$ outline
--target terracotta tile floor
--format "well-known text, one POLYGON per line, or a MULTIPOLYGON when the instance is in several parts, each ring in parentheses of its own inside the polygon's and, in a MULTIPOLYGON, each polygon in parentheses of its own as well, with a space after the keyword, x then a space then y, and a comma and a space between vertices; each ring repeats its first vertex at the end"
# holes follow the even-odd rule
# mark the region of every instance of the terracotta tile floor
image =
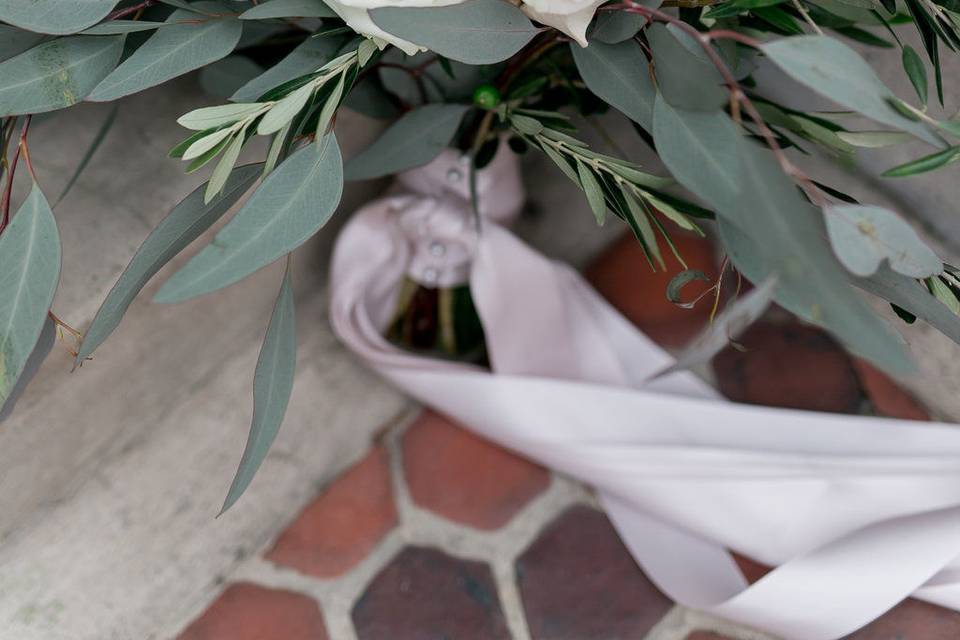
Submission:
MULTIPOLYGON (((406 424, 395 428, 354 467, 324 489, 268 548, 226 584, 221 596, 181 633, 178 640, 320 640, 328 637, 367 640, 479 640, 509 638, 544 640, 640 639, 663 640, 756 640, 762 636, 673 606, 641 573, 586 489, 475 436, 440 415, 425 410, 406 424)), ((851 359, 825 333, 793 322, 766 322, 751 329, 741 340, 748 351, 727 350, 714 361, 723 392, 735 401, 840 412, 863 412, 926 419, 924 408, 886 376, 864 363, 851 359)), ((669 276, 652 276, 632 238, 624 238, 587 271, 597 288, 644 330, 669 347, 684 343, 705 323, 706 305, 687 312, 665 301, 663 290, 669 276)), ((868 627, 850 636, 850 640, 955 640, 960 637, 960 614, 908 600, 868 627)), ((688 236, 679 242, 691 266, 715 273, 713 252, 708 242, 688 236)), ((739 559, 745 575, 756 581, 767 569, 747 559, 739 559)))

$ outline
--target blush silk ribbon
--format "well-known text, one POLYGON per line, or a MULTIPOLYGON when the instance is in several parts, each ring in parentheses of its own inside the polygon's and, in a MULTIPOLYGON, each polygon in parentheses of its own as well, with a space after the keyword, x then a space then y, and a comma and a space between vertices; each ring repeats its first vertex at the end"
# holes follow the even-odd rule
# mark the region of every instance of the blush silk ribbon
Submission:
POLYGON ((466 165, 452 150, 424 167, 401 174, 389 194, 357 211, 339 237, 333 257, 330 319, 340 339, 378 373, 415 398, 455 418, 479 434, 592 486, 627 547, 653 582, 676 602, 791 640, 835 640, 867 624, 908 596, 960 610, 960 431, 951 425, 787 410, 730 403, 689 371, 649 380, 674 360, 614 310, 571 268, 548 259, 521 241, 504 226, 521 208, 524 196, 516 157, 504 150, 476 178, 480 217, 476 220, 470 202, 466 165), (430 286, 450 286, 468 279, 485 332, 492 372, 472 365, 420 357, 393 347, 382 335, 396 309, 399 286, 405 275, 430 286), (749 586, 729 553, 730 549, 777 568, 749 586))

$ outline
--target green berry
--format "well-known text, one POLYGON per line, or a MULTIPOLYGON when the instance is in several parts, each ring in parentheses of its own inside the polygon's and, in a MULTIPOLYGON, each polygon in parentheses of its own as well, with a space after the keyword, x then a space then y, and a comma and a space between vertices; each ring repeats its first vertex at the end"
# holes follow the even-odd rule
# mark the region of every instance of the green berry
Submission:
POLYGON ((488 110, 496 107, 501 101, 501 95, 497 88, 489 84, 478 86, 473 95, 473 102, 477 107, 488 110))

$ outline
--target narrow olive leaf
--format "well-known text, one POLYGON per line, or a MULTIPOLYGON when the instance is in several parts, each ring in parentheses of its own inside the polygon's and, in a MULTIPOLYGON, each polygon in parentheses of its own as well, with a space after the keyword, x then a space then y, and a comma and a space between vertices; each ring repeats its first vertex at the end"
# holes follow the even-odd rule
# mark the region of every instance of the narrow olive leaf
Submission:
POLYGON ((538 30, 517 6, 503 0, 469 0, 456 5, 409 8, 399 7, 382 7, 370 11, 370 17, 376 25, 388 33, 422 46, 435 53, 454 60, 474 65, 498 63, 513 56, 537 34, 538 30))
POLYGON ((248 487, 268 452, 281 426, 292 393, 296 363, 296 340, 295 311, 290 272, 288 265, 270 320, 256 366, 253 386, 254 408, 250 431, 241 460, 220 512, 220 516, 234 504, 248 487))
POLYGON ((960 146, 953 146, 938 152, 901 165, 899 165, 886 171, 882 175, 885 177, 906 177, 938 169, 954 162, 960 159, 960 146))
POLYGON ((599 225, 603 225, 606 215, 606 205, 604 195, 599 183, 591 170, 583 163, 583 162, 577 161, 577 171, 581 187, 585 194, 590 207, 594 214, 599 225))
POLYGON ((0 298, 3 302, 0 306, 0 405, 4 404, 11 395, 30 355, 36 346, 48 314, 59 279, 61 262, 61 246, 56 223, 49 205, 38 186, 34 184, 29 194, 0 238, 0 298))
POLYGON ((295 117, 304 107, 310 99, 317 87, 314 83, 309 83, 287 95, 273 106, 261 119, 257 129, 258 135, 269 135, 278 131, 295 117))
POLYGON ((326 134, 330 124, 342 98, 345 86, 345 75, 340 75, 334 89, 327 99, 322 108, 318 117, 316 131, 316 135, 320 137, 326 134))
POLYGON ((632 39, 613 45, 595 42, 584 48, 572 42, 570 48, 578 70, 590 91, 648 131, 651 127, 654 98, 656 93, 650 78, 648 62, 639 44, 632 39))
POLYGON ((674 372, 689 369, 708 362, 728 345, 730 341, 735 339, 750 325, 762 316, 773 299, 777 284, 777 276, 769 276, 751 291, 729 304, 717 318, 699 335, 677 355, 675 363, 652 377, 658 378, 674 372))
POLYGON ((79 32, 103 19, 117 4, 118 0, 3 0, 0 4, 0 21, 34 32, 61 35, 79 32))
POLYGON ((702 271, 697 269, 687 269, 678 273, 668 282, 665 293, 668 300, 674 304, 684 308, 693 308, 695 302, 683 302, 681 294, 683 287, 695 280, 706 282, 710 282, 710 278, 702 271))
POLYGON ((78 364, 88 358, 109 336, 119 324, 130 305, 146 284, 166 263, 219 220, 259 177, 261 164, 252 164, 237 168, 229 177, 219 197, 206 204, 203 201, 205 186, 200 186, 177 205, 151 232, 137 250, 130 262, 108 294, 96 314, 81 343, 76 360, 78 364))
POLYGON ((928 100, 928 80, 926 70, 923 62, 920 57, 912 47, 904 45, 902 55, 902 63, 905 71, 923 105, 926 105, 928 100))
POLYGON ((116 66, 123 50, 123 36, 104 37, 72 36, 45 42, 0 64, 0 117, 30 113, 46 112, 70 106, 83 100, 116 66))
POLYGON ((7 398, 0 406, 0 423, 6 420, 13 412, 17 401, 24 391, 52 350, 56 342, 56 325, 48 314, 37 342, 26 362, 19 378, 7 398))
POLYGON ((119 104, 113 104, 106 117, 94 137, 77 167, 57 199, 53 205, 54 209, 64 199, 81 175, 112 128, 119 110, 119 104))
POLYGON ((230 99, 235 102, 255 102, 266 92, 289 81, 319 69, 334 57, 341 43, 341 38, 313 37, 307 39, 278 63, 239 88, 230 99))
POLYGON ((687 35, 679 31, 675 32, 663 24, 655 23, 645 30, 654 58, 658 88, 668 103, 683 109, 709 111, 721 109, 728 101, 728 91, 724 88, 722 77, 712 62, 708 59, 698 43, 692 43, 692 47, 686 45, 679 39, 687 35))
POLYGON ((219 145, 226 139, 236 133, 236 127, 230 127, 211 132, 211 133, 197 140, 184 150, 180 157, 185 161, 194 159, 202 156, 219 145))
POLYGON ((925 280, 933 296, 942 303, 955 315, 960 315, 960 301, 950 287, 949 287, 937 277, 932 277, 925 280))
POLYGON ((867 148, 881 148, 907 142, 911 140, 909 134, 893 131, 837 131, 836 134, 841 140, 853 146, 867 148))
POLYGON ((241 20, 253 20, 294 17, 335 18, 339 16, 325 3, 321 0, 269 0, 245 11, 239 16, 241 20))
POLYGON ((263 167, 263 175, 265 176, 271 173, 275 167, 279 159, 292 125, 292 122, 288 122, 273 138, 263 167))
POLYGON ((538 120, 528 116, 513 114, 510 117, 510 121, 514 128, 519 132, 526 135, 537 135, 544 131, 544 125, 538 120))
POLYGON ((769 59, 795 80, 837 103, 854 110, 876 121, 908 132, 932 144, 940 146, 939 140, 923 123, 913 120, 890 106, 890 100, 896 98, 877 76, 873 68, 852 49, 838 40, 824 36, 807 35, 782 39, 759 46, 769 59))
POLYGON ((392 125, 371 145, 348 161, 345 168, 345 175, 348 180, 360 180, 381 177, 426 164, 446 148, 459 127, 461 119, 469 107, 455 104, 429 104, 408 112, 392 125))
POLYGON ((120 35, 128 33, 152 30, 163 26, 167 23, 141 20, 127 20, 117 19, 97 24, 80 32, 84 35, 95 35, 99 36, 112 35, 120 35))
POLYGON ((230 124, 252 116, 263 110, 265 106, 261 103, 239 103, 200 108, 192 111, 178 118, 177 123, 188 129, 200 131, 225 124, 230 124))
POLYGON ((655 233, 643 205, 639 201, 628 189, 624 188, 622 193, 627 205, 627 222, 637 239, 641 241, 647 253, 655 259, 662 269, 666 268, 664 261, 657 242, 655 233))
POLYGON ((940 273, 943 268, 942 262, 907 223, 895 213, 881 207, 868 205, 829 205, 824 211, 829 240, 838 259, 854 275, 866 277, 875 273, 883 261, 887 260, 894 271, 915 278, 924 278, 940 273))
POLYGON ((572 168, 570 163, 564 157, 547 144, 540 147, 546 155, 556 164, 571 181, 578 185, 580 184, 579 177, 576 171, 572 168))
MULTIPOLYGON (((193 11, 177 10, 167 20, 168 24, 190 20, 194 23, 174 24, 160 29, 104 79, 87 98, 93 101, 109 101, 138 92, 207 65, 228 55, 234 49, 241 35, 242 23, 232 18, 210 18, 197 22, 199 15, 193 11)), ((212 3, 200 2, 195 4, 199 9, 212 3)))
POLYGON ((204 203, 207 204, 213 200, 221 191, 225 185, 238 159, 245 140, 245 135, 242 129, 229 144, 225 149, 223 155, 212 173, 207 185, 204 196, 204 203))
POLYGON ((342 160, 335 136, 329 134, 315 143, 323 146, 319 152, 309 144, 295 152, 270 173, 238 212, 213 240, 165 283, 156 295, 155 302, 167 303, 183 301, 230 285, 290 252, 311 237, 329 220, 339 203, 343 186, 342 160))

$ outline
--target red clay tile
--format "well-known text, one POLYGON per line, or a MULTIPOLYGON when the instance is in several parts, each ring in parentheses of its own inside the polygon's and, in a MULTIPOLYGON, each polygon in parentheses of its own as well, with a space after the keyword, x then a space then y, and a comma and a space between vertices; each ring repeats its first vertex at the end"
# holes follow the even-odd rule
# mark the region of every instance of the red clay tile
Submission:
POLYGON ((689 634, 686 638, 686 640, 734 640, 726 636, 714 632, 698 630, 689 634))
POLYGON ((736 553, 732 553, 733 558, 747 582, 753 584, 772 570, 772 568, 762 564, 750 558, 736 553))
POLYGON ((342 475, 314 500, 280 536, 266 558, 275 563, 290 567, 302 573, 320 577, 332 577, 342 574, 362 560, 397 523, 397 514, 393 498, 387 452, 382 446, 376 446, 362 461, 342 475))
POLYGON ((580 640, 596 638, 641 638, 672 608, 672 604, 643 574, 602 512, 585 506, 574 506, 567 510, 541 532, 540 536, 516 562, 517 580, 532 637, 536 640, 580 640))
MULTIPOLYGON (((586 277, 601 294, 627 318, 658 343, 668 346, 684 346, 706 325, 710 309, 710 300, 704 299, 692 309, 684 309, 670 302, 666 297, 666 287, 672 277, 684 269, 671 255, 664 256, 668 263, 668 271, 653 272, 646 260, 637 240, 630 233, 616 242, 585 270, 586 277)), ((689 268, 702 270, 711 279, 717 278, 717 265, 712 242, 693 234, 676 232, 671 229, 671 236, 689 268)), ((707 289, 712 283, 693 281, 683 288, 684 299, 692 299, 707 289)))
POLYGON ((843 640, 955 640, 960 637, 960 613, 927 603, 909 598, 872 623, 848 636, 843 640))
POLYGON ((922 405, 908 392, 902 388, 892 379, 884 373, 865 361, 855 358, 853 364, 857 372, 866 395, 870 400, 877 415, 896 418, 929 421, 931 416, 922 405))
POLYGON ((284 590, 271 589, 248 583, 237 583, 228 587, 209 608, 182 633, 177 640, 301 640, 327 640, 327 634, 322 614, 316 601, 306 595, 284 590))
POLYGON ((352 618, 359 640, 430 640, 434 639, 497 640, 510 638, 490 569, 485 563, 457 558, 432 548, 408 547, 400 552, 374 579, 353 607, 352 618))
POLYGON ((775 324, 767 322, 760 322, 750 327, 738 341, 746 350, 742 351, 730 346, 714 358, 713 365, 721 392, 732 401, 762 405, 841 413, 858 413, 863 398, 858 378, 848 355, 830 336, 816 328, 796 323, 775 324))
POLYGON ((403 461, 406 479, 413 500, 419 505, 454 521, 487 530, 497 529, 505 524, 532 499, 546 489, 550 481, 548 471, 489 442, 456 425, 442 415, 426 410, 409 429, 402 438, 403 461))

